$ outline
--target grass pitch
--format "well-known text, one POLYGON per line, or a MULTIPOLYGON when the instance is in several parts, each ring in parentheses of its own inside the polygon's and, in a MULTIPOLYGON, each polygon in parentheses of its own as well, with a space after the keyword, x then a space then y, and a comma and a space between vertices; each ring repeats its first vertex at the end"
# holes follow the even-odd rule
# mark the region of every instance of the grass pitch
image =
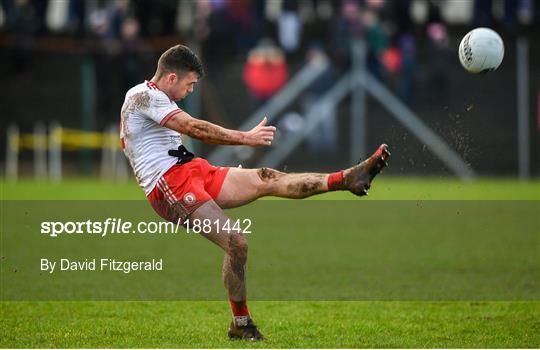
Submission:
POLYGON ((254 302, 250 304, 252 314, 268 340, 262 343, 253 344, 242 341, 230 341, 226 339, 226 328, 229 321, 228 305, 224 302, 6 302, 2 304, 1 340, 0 345, 4 347, 132 348, 216 348, 256 347, 263 348, 319 348, 323 347, 356 348, 371 348, 375 347, 392 348, 445 348, 536 347, 540 345, 539 304, 533 302, 295 302, 254 302))
MULTIPOLYGON (((521 182, 514 179, 484 179, 476 181, 464 182, 456 179, 436 178, 416 178, 390 177, 377 178, 369 193, 369 200, 540 200, 540 180, 521 182)), ((84 200, 130 200, 145 199, 143 191, 133 181, 114 183, 116 182, 98 182, 93 178, 68 178, 57 184, 44 181, 35 181, 31 179, 22 179, 15 183, 0 180, 0 198, 7 200, 51 200, 55 199, 84 200)), ((329 199, 342 200, 359 200, 354 195, 344 192, 334 192, 311 197, 311 200, 329 199)))
MULTIPOLYGON (((254 347, 273 348, 396 347, 461 348, 516 348, 540 347, 540 301, 535 299, 526 301, 255 301, 250 303, 250 310, 260 328, 268 338, 266 342, 255 344, 238 341, 230 341, 225 337, 230 315, 227 303, 215 301, 135 302, 61 301, 30 301, 18 302, 2 301, 0 305, 0 347, 77 347, 126 347, 149 348, 160 347, 219 348, 254 347)), ((540 200, 540 185, 538 181, 521 183, 510 180, 489 180, 466 183, 451 180, 383 178, 377 181, 367 200, 479 200, 540 200)), ((134 183, 118 184, 96 182, 90 179, 73 179, 54 185, 27 180, 14 184, 2 182, 1 196, 3 200, 24 199, 144 199, 142 192, 134 183)), ((345 193, 331 193, 318 199, 357 199, 345 193)))

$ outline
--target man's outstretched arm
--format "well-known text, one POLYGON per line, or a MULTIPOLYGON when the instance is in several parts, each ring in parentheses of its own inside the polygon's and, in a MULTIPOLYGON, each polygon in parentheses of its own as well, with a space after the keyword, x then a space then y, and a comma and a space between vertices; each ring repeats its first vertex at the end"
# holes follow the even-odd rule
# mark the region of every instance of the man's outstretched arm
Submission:
POLYGON ((197 119, 192 117, 186 112, 180 112, 169 119, 164 126, 209 144, 237 145, 260 146, 267 146, 271 145, 274 135, 275 127, 266 125, 267 121, 266 117, 256 126, 252 129, 248 131, 231 130, 206 121, 197 119))

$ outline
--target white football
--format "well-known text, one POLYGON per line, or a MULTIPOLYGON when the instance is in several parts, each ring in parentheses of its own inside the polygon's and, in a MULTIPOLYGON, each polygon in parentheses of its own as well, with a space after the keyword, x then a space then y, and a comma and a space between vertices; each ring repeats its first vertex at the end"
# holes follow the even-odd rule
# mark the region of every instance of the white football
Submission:
POLYGON ((459 59, 462 65, 468 72, 475 73, 486 73, 494 70, 498 68, 502 61, 504 56, 504 44, 500 36, 494 30, 487 28, 476 28, 465 35, 462 40, 459 46, 459 59))

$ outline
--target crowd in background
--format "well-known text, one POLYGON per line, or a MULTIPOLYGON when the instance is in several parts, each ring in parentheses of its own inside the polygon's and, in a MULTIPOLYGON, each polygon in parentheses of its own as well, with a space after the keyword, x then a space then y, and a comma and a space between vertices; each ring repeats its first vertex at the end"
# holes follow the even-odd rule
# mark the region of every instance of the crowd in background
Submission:
MULTIPOLYGON (((360 36, 366 40, 368 49, 367 66, 373 74, 388 81, 394 80, 395 90, 409 105, 414 102, 413 80, 416 54, 416 43, 419 38, 427 38, 432 61, 431 72, 433 85, 444 88, 445 53, 448 49, 447 20, 442 13, 445 6, 452 6, 452 0, 402 0, 398 1, 378 0, 197 0, 189 1, 167 0, 90 0, 2 0, 2 31, 14 35, 14 49, 11 73, 24 76, 30 65, 33 40, 35 36, 64 36, 85 39, 85 46, 90 48, 95 58, 97 81, 104 81, 115 59, 123 62, 119 67, 123 91, 140 81, 139 70, 141 57, 147 50, 143 38, 181 35, 182 41, 197 45, 208 67, 219 72, 230 57, 245 57, 244 81, 251 94, 262 104, 285 84, 288 77, 287 56, 303 53, 316 46, 325 52, 339 69, 346 68, 350 63, 350 40, 360 36)), ((537 23, 539 8, 533 0, 475 0, 460 6, 469 7, 462 19, 476 26, 504 25, 510 31, 537 23)), ((103 96, 110 96, 105 83, 103 96)))
MULTIPOLYGON (((441 13, 442 8, 455 1, 441 0, 194 0, 151 0, 1 0, 3 18, 1 26, 3 32, 19 35, 29 41, 31 37, 49 35, 127 41, 126 49, 132 49, 134 38, 181 35, 183 39, 202 44, 206 60, 221 59, 231 54, 247 55, 249 50, 256 46, 260 39, 271 37, 285 53, 290 54, 309 47, 314 37, 324 44, 338 64, 346 64, 349 38, 361 36, 366 38, 373 56, 382 60, 389 71, 398 70, 397 56, 407 56, 414 47, 414 37, 419 34, 415 23, 414 12, 422 13, 422 31, 435 41, 443 41, 447 19, 441 13)), ((521 26, 532 26, 537 20, 539 9, 534 0, 472 0, 461 6, 470 8, 470 14, 465 14, 461 22, 467 21, 474 26, 491 26, 502 23, 510 30, 516 30, 521 26)), ((102 50, 112 50, 107 45, 102 50)))
MULTIPOLYGON (((105 80, 113 60, 121 60, 119 71, 122 77, 122 89, 126 90, 140 80, 138 73, 141 57, 149 48, 144 45, 144 38, 179 35, 184 42, 197 43, 208 67, 219 72, 230 57, 245 57, 244 79, 247 87, 255 98, 261 103, 268 99, 285 84, 288 76, 287 56, 303 53, 316 46, 324 51, 338 68, 346 68, 350 63, 350 41, 356 37, 364 37, 368 46, 367 66, 373 74, 388 81, 396 80, 395 89, 407 103, 414 103, 414 91, 412 87, 418 38, 427 38, 433 61, 431 66, 433 86, 444 87, 445 52, 448 48, 447 21, 442 13, 443 8, 452 4, 444 0, 433 1, 346 0, 197 0, 189 1, 167 0, 148 1, 144 0, 75 0, 65 1, 43 0, 2 0, 3 20, 2 31, 15 35, 12 73, 23 75, 28 71, 33 40, 37 36, 64 36, 85 39, 85 45, 91 49, 96 61, 98 82, 105 80)), ((535 24, 539 10, 533 0, 476 0, 468 3, 469 9, 462 20, 468 20, 475 26, 503 25, 510 30, 535 24)))
MULTIPOLYGON (((229 101, 247 100, 242 104, 257 108, 275 95, 301 67, 312 61, 329 63, 327 69, 302 95, 294 111, 289 111, 277 121, 282 130, 296 131, 302 128, 303 117, 309 109, 347 70, 351 63, 351 41, 362 37, 367 47, 366 63, 368 70, 411 107, 429 107, 417 84, 418 78, 422 74, 422 90, 429 90, 429 99, 433 100, 447 92, 449 81, 448 66, 456 63, 456 39, 471 28, 481 26, 493 27, 506 39, 514 34, 534 33, 540 22, 540 4, 533 0, 118 0, 0 0, 0 56, 8 86, 37 87, 32 81, 36 52, 58 65, 70 58, 80 64, 91 61, 95 80, 95 96, 88 97, 94 104, 92 128, 100 128, 118 119, 118 110, 127 89, 152 75, 157 56, 174 43, 184 43, 195 49, 204 61, 208 76, 200 90, 205 117, 222 125, 233 127, 239 125, 253 108, 239 108, 229 101), (50 53, 65 54, 61 60, 50 59, 50 53), (232 80, 244 88, 229 89, 232 80), (232 95, 232 90, 242 90, 240 95, 232 95), (233 105, 227 115, 225 106, 233 105)), ((331 110, 321 127, 313 131, 307 143, 313 153, 319 155, 324 152, 335 154, 338 150, 339 125, 331 110)), ((83 95, 83 87, 70 85, 79 95, 83 95)), ((80 74, 74 63, 67 74, 80 74)))
MULTIPOLYGON (((459 1, 433 0, 197 0, 190 1, 164 0, 149 1, 145 0, 2 0, 2 32, 15 35, 15 49, 12 73, 24 75, 28 68, 33 40, 36 36, 52 36, 85 39, 85 44, 92 49, 99 65, 107 67, 112 59, 120 58, 123 62, 120 73, 126 89, 140 79, 137 74, 140 57, 147 49, 143 39, 164 36, 180 36, 184 42, 196 43, 209 68, 219 70, 229 57, 243 57, 246 62, 244 76, 247 87, 258 100, 264 101, 283 86, 288 76, 286 61, 288 56, 303 54, 315 46, 325 51, 339 69, 349 66, 351 38, 364 37, 368 46, 367 64, 370 70, 379 77, 402 76, 396 88, 403 98, 411 103, 414 99, 410 78, 414 73, 416 41, 420 38, 428 38, 433 57, 434 84, 441 85, 444 81, 437 66, 445 67, 444 56, 437 53, 448 49, 447 22, 452 16, 443 16, 444 7, 460 6, 459 1), (257 81, 262 77, 270 77, 263 82, 257 81)), ((504 25, 510 31, 536 24, 540 7, 532 0, 477 0, 461 6, 469 7, 460 19, 476 26, 504 25)))

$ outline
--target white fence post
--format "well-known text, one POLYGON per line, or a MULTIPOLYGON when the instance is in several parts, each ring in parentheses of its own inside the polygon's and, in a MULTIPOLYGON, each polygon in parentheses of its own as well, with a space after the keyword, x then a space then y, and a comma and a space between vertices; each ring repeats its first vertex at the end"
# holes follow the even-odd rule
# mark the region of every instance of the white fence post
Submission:
POLYGON ((49 125, 49 178, 53 181, 60 182, 62 178, 62 131, 61 127, 59 123, 55 121, 49 125))
POLYGON ((12 181, 17 181, 18 175, 18 166, 19 144, 19 130, 18 126, 14 124, 10 124, 7 129, 6 159, 6 178, 12 181))
POLYGON ((34 177, 37 179, 45 179, 47 176, 47 140, 46 129, 45 125, 41 122, 37 122, 34 126, 33 144, 34 166, 34 177))

